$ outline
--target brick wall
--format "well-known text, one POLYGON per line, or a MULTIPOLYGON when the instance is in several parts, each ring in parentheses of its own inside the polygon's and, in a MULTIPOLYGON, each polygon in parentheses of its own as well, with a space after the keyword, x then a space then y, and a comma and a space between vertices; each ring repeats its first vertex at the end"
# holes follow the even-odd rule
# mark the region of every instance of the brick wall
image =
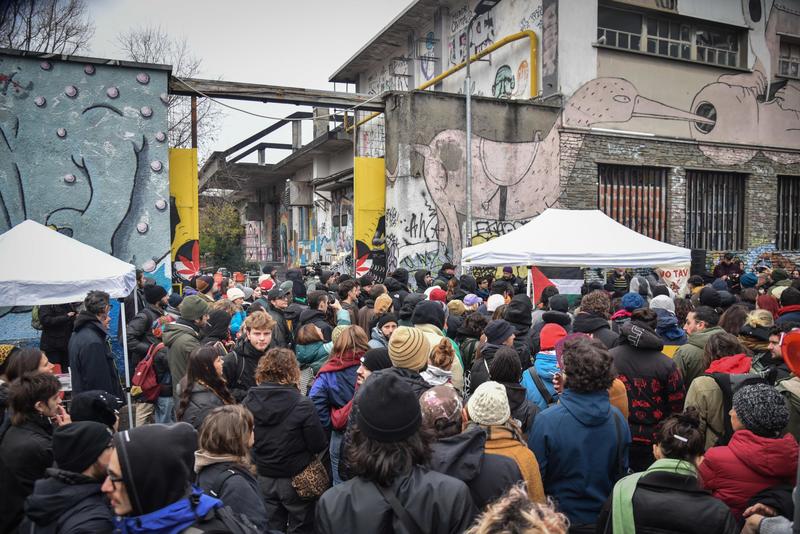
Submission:
MULTIPOLYGON (((771 248, 774 252, 776 216, 777 174, 800 175, 800 164, 779 163, 754 150, 720 149, 731 156, 719 165, 720 154, 714 153, 714 160, 704 154, 696 143, 580 133, 561 131, 561 188, 560 207, 574 209, 597 208, 597 163, 608 163, 626 165, 660 166, 669 168, 668 215, 668 241, 673 244, 684 246, 686 206, 686 169, 710 170, 745 173, 745 249, 741 254, 764 253, 771 248), (755 153, 752 158, 746 157, 755 153)), ((788 252, 780 257, 794 260, 799 254, 788 252)))

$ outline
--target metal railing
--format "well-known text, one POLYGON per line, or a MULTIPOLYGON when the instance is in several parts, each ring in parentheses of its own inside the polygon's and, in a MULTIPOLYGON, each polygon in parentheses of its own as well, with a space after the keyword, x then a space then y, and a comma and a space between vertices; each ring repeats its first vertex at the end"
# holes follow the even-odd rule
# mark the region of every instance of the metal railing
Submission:
MULTIPOLYGON (((529 39, 530 45, 530 64, 531 81, 529 89, 529 95, 531 99, 538 94, 538 72, 536 59, 537 55, 538 38, 533 30, 525 30, 502 38, 470 58, 468 62, 473 62, 478 60, 498 49, 513 42, 523 39, 529 39)), ((446 78, 466 67, 468 61, 464 61, 421 85, 415 88, 415 90, 424 90, 439 83, 446 78)), ((344 119, 345 131, 349 133, 366 123, 381 115, 383 112, 376 112, 349 126, 349 118, 346 112, 344 119)))

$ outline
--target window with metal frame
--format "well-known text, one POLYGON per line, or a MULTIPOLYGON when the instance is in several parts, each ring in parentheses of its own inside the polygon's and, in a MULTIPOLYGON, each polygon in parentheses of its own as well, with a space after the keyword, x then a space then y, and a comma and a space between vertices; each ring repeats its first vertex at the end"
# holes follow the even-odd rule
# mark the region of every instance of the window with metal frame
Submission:
POLYGON ((800 176, 782 176, 778 175, 777 204, 776 248, 782 250, 800 250, 800 176))
POLYGON ((667 204, 668 173, 666 168, 604 164, 598 164, 598 207, 607 215, 623 225, 647 236, 662 241, 666 241, 668 213, 667 204))
POLYGON ((686 209, 685 246, 694 249, 719 250, 738 250, 744 248, 744 210, 745 174, 710 171, 686 170, 686 209))
POLYGON ((598 27, 597 31, 598 45, 646 53, 654 55, 730 67, 743 67, 742 62, 745 56, 740 48, 744 45, 744 30, 706 23, 698 23, 693 20, 647 12, 640 12, 628 9, 619 9, 601 5, 598 9, 598 27))

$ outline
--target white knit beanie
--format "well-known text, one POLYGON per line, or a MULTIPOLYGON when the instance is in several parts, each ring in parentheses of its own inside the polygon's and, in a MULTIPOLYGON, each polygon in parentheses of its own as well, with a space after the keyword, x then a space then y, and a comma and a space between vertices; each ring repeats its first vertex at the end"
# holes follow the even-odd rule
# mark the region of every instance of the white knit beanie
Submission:
POLYGON ((665 295, 659 295, 652 298, 650 302, 650 309, 663 309, 675 314, 675 307, 674 302, 669 296, 665 295))
POLYGON ((493 294, 488 297, 486 304, 486 308, 488 312, 493 312, 499 307, 505 304, 505 300, 503 296, 498 294, 493 294))
POLYGON ((467 411, 471 420, 479 424, 487 426, 502 425, 507 422, 511 414, 506 389, 502 384, 494 381, 487 381, 480 385, 469 399, 467 405, 467 411))

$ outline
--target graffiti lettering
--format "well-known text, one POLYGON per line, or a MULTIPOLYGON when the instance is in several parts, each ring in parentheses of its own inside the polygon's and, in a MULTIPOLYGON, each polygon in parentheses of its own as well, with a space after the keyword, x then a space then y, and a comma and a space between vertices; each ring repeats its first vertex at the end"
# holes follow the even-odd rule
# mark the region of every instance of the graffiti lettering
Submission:
POLYGON ((508 233, 526 224, 529 220, 524 220, 505 221, 495 220, 481 220, 474 223, 475 230, 474 235, 476 238, 480 236, 487 239, 508 233))

